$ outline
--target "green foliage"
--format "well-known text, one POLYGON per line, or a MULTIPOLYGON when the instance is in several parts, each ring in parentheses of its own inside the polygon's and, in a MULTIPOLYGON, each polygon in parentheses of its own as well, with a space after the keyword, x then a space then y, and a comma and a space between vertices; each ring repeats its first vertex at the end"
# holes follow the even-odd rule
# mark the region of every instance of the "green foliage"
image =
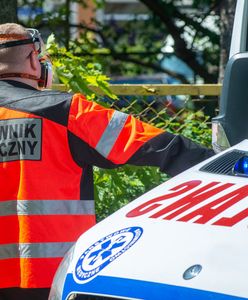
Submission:
POLYGON ((219 36, 220 20, 217 0, 193 0, 193 9, 181 0, 176 1, 170 0, 140 0, 135 3, 130 3, 130 20, 118 20, 113 17, 106 19, 97 18, 96 10, 101 7, 103 16, 105 12, 109 15, 122 14, 123 3, 117 3, 116 8, 110 8, 114 5, 104 0, 93 0, 95 6, 89 14, 92 18, 91 22, 83 20, 79 23, 72 21, 72 11, 69 4, 78 3, 85 9, 89 2, 85 0, 68 0, 54 3, 53 11, 46 9, 45 1, 39 0, 18 0, 18 7, 24 6, 32 11, 29 18, 23 21, 27 27, 36 27, 46 34, 49 30, 56 33, 59 42, 76 55, 84 56, 88 58, 94 56, 97 60, 101 60, 107 74, 121 76, 125 75, 152 74, 156 72, 167 74, 185 82, 201 78, 207 82, 216 82, 219 62, 219 36), (195 75, 195 79, 186 78, 177 70, 170 70, 163 64, 170 56, 174 54, 192 69, 195 75), (69 43, 73 39, 78 44, 77 49, 69 43), (71 33, 77 31, 81 34, 74 39, 71 33), (43 8, 39 14, 35 13, 36 8, 43 8), (206 20, 209 15, 211 19, 210 25, 206 20))
POLYGON ((189 112, 185 114, 184 124, 181 127, 179 132, 183 135, 198 143, 203 145, 207 147, 210 147, 211 143, 211 130, 209 126, 210 124, 210 118, 204 115, 202 111, 200 111, 193 113, 194 112, 189 112))
POLYGON ((180 120, 174 119, 168 122, 168 130, 174 133, 177 132, 175 133, 181 134, 197 143, 198 143, 207 147, 210 147, 211 143, 210 117, 206 116, 201 110, 195 112, 185 109, 179 119, 180 120))
POLYGON ((96 207, 97 217, 98 221, 108 216, 140 195, 144 193, 160 183, 166 180, 166 175, 159 172, 157 168, 147 167, 138 167, 126 165, 117 169, 111 170, 107 170, 103 169, 95 168, 94 173, 95 189, 96 207))
POLYGON ((54 36, 52 35, 48 38, 47 45, 47 50, 52 57, 53 65, 56 77, 64 84, 74 92, 80 92, 87 95, 88 99, 94 100, 96 96, 95 92, 89 87, 92 86, 99 87, 104 93, 104 94, 113 99, 117 98, 110 90, 108 87, 109 78, 102 73, 102 69, 101 64, 90 61, 74 55, 71 52, 67 51, 65 47, 60 47, 55 43, 54 36))

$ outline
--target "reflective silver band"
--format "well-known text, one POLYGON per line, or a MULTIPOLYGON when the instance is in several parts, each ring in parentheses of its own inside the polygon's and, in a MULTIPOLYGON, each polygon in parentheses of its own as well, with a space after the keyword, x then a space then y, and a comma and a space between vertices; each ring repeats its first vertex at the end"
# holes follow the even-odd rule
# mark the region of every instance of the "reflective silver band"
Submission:
POLYGON ((127 114, 117 111, 115 111, 109 123, 101 137, 95 149, 106 158, 107 158, 115 143, 120 133, 123 128, 128 116, 127 114))
POLYGON ((8 201, 0 201, 0 216, 21 215, 81 215, 94 214, 95 210, 94 209, 94 201, 90 200, 12 200, 8 201))
POLYGON ((53 242, 55 243, 31 243, 33 244, 28 243, 14 244, 0 245, 0 261, 1 259, 24 258, 46 258, 63 257, 68 250, 72 247, 74 243, 73 242, 61 243, 53 242))

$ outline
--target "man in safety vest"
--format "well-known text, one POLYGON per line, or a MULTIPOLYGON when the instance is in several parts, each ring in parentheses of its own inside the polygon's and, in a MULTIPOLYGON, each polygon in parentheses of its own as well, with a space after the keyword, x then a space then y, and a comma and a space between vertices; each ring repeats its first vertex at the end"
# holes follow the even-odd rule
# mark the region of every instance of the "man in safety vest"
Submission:
POLYGON ((0 187, 0 299, 47 299, 54 273, 64 255, 82 233, 95 224, 92 165, 104 168, 113 168, 125 164, 156 166, 168 174, 174 175, 213 155, 213 151, 202 147, 181 136, 177 136, 146 124, 124 113, 103 107, 96 103, 87 100, 83 95, 40 90, 50 86, 52 81, 51 62, 43 51, 43 43, 39 32, 34 29, 26 29, 17 24, 9 23, 0 26, 0 187))

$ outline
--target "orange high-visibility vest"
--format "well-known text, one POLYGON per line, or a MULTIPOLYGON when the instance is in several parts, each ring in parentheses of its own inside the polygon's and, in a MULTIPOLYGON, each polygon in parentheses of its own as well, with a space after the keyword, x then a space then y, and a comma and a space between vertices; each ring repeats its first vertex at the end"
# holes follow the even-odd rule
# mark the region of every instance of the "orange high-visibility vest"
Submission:
MULTIPOLYGON (((49 91, 38 91, 26 85, 12 81, 0 81, 0 288, 12 287, 33 288, 50 287, 55 271, 64 255, 82 233, 95 224, 95 216, 93 196, 93 185, 92 166, 111 168, 122 164, 129 163, 139 165, 155 165, 163 169, 171 159, 168 154, 168 149, 172 149, 175 155, 184 156, 179 153, 183 147, 181 142, 175 142, 177 138, 170 134, 166 134, 161 130, 144 123, 124 113, 103 107, 93 102, 88 101, 80 94, 72 94, 49 91), (180 149, 175 147, 180 143, 180 149)), ((199 147, 194 156, 194 164, 204 157, 206 150, 199 147)), ((184 148, 190 148, 187 144, 184 148)))

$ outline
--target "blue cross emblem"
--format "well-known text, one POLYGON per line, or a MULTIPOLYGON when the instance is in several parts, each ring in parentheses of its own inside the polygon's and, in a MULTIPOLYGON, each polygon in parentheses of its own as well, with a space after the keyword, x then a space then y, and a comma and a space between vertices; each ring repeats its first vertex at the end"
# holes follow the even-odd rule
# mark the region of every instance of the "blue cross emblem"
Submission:
POLYGON ((89 255, 89 258, 93 258, 89 264, 90 266, 94 265, 96 261, 100 259, 104 260, 110 256, 112 255, 112 251, 122 246, 125 244, 125 240, 122 240, 126 237, 124 236, 120 236, 117 240, 113 240, 111 239, 101 244, 101 249, 97 250, 93 252, 89 255))

